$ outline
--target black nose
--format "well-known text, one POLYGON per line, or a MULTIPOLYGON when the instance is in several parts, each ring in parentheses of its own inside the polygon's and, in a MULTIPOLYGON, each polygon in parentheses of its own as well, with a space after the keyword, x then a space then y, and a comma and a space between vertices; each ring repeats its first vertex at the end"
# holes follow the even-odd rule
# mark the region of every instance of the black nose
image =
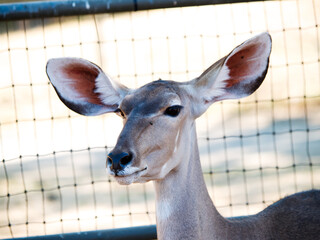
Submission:
POLYGON ((126 165, 127 165, 131 162, 132 158, 132 154, 130 153, 123 152, 114 154, 113 152, 112 152, 108 154, 107 160, 107 164, 110 165, 110 169, 117 175, 118 172, 124 169, 126 165))

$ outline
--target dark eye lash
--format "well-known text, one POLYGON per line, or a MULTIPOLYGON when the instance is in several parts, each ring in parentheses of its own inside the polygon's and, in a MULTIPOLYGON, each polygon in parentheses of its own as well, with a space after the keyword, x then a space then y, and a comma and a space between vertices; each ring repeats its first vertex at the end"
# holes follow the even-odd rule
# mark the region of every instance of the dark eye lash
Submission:
POLYGON ((171 106, 166 109, 164 113, 166 115, 173 117, 175 117, 179 115, 181 110, 184 107, 179 105, 173 105, 175 106, 171 106))
POLYGON ((125 114, 123 112, 120 108, 118 108, 113 112, 120 116, 124 118, 125 118, 125 114))

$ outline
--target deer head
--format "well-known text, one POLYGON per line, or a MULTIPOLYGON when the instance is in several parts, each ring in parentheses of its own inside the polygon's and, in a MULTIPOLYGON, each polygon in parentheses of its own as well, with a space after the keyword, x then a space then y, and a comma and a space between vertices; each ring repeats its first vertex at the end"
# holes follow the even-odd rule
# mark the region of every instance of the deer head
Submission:
POLYGON ((189 130, 193 128, 195 119, 205 112, 212 103, 223 100, 241 98, 252 94, 261 84, 267 72, 271 47, 271 38, 266 32, 246 41, 210 67, 200 76, 193 80, 185 82, 163 81, 155 81, 136 89, 130 89, 112 80, 96 65, 88 61, 77 58, 59 58, 49 60, 47 66, 47 74, 59 97, 66 106, 77 113, 89 116, 113 112, 123 118, 124 127, 118 139, 115 147, 109 154, 106 162, 108 172, 121 184, 130 184, 134 182, 144 182, 164 178, 169 172, 181 167, 187 149, 196 141, 193 133, 189 130))

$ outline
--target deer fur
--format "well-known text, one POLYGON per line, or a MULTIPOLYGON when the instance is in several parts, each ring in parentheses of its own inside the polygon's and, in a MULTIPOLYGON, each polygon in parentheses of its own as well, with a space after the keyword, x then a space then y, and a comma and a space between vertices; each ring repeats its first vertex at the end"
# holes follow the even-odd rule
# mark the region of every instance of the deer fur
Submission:
POLYGON ((136 89, 130 89, 112 80, 96 65, 86 60, 75 58, 67 58, 51 59, 47 65, 47 74, 59 97, 69 108, 78 113, 89 116, 111 112, 115 112, 123 118, 124 126, 114 148, 107 157, 107 171, 121 184, 141 183, 153 180, 156 194, 157 239, 194 239, 198 240, 205 239, 238 240, 249 239, 255 240, 286 239, 320 239, 320 191, 314 190, 295 194, 278 201, 259 213, 251 216, 226 219, 221 216, 215 207, 208 193, 202 173, 196 134, 195 119, 200 116, 215 102, 228 99, 242 98, 251 94, 262 84, 267 72, 271 47, 271 36, 267 33, 263 33, 246 41, 210 67, 196 79, 187 82, 155 81, 136 89))

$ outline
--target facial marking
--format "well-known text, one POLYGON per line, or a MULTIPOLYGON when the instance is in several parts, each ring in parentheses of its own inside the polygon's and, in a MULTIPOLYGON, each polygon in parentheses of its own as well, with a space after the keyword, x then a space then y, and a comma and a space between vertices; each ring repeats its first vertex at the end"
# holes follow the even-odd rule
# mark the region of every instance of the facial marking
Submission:
POLYGON ((127 166, 122 170, 117 173, 117 177, 113 171, 111 171, 110 166, 107 166, 107 173, 115 178, 115 179, 119 184, 124 185, 128 185, 134 182, 144 174, 147 170, 147 166, 143 168, 134 167, 130 166, 127 166))
POLYGON ((109 170, 109 174, 115 177, 116 181, 121 184, 129 184, 135 182, 144 182, 152 180, 161 179, 176 165, 176 161, 171 160, 178 150, 179 140, 181 136, 179 124, 181 123, 181 118, 170 117, 165 114, 166 109, 176 106, 183 106, 183 102, 181 97, 178 92, 180 87, 164 81, 159 82, 157 81, 130 92, 123 100, 119 107, 123 111, 126 116, 124 127, 119 137, 115 148, 122 151, 135 151, 135 157, 130 165, 117 173, 117 176, 109 170), (165 130, 166 128, 170 133, 170 136, 165 130))
POLYGON ((177 151, 178 143, 180 135, 180 129, 179 129, 175 139, 175 145, 173 153, 175 153, 177 151))

